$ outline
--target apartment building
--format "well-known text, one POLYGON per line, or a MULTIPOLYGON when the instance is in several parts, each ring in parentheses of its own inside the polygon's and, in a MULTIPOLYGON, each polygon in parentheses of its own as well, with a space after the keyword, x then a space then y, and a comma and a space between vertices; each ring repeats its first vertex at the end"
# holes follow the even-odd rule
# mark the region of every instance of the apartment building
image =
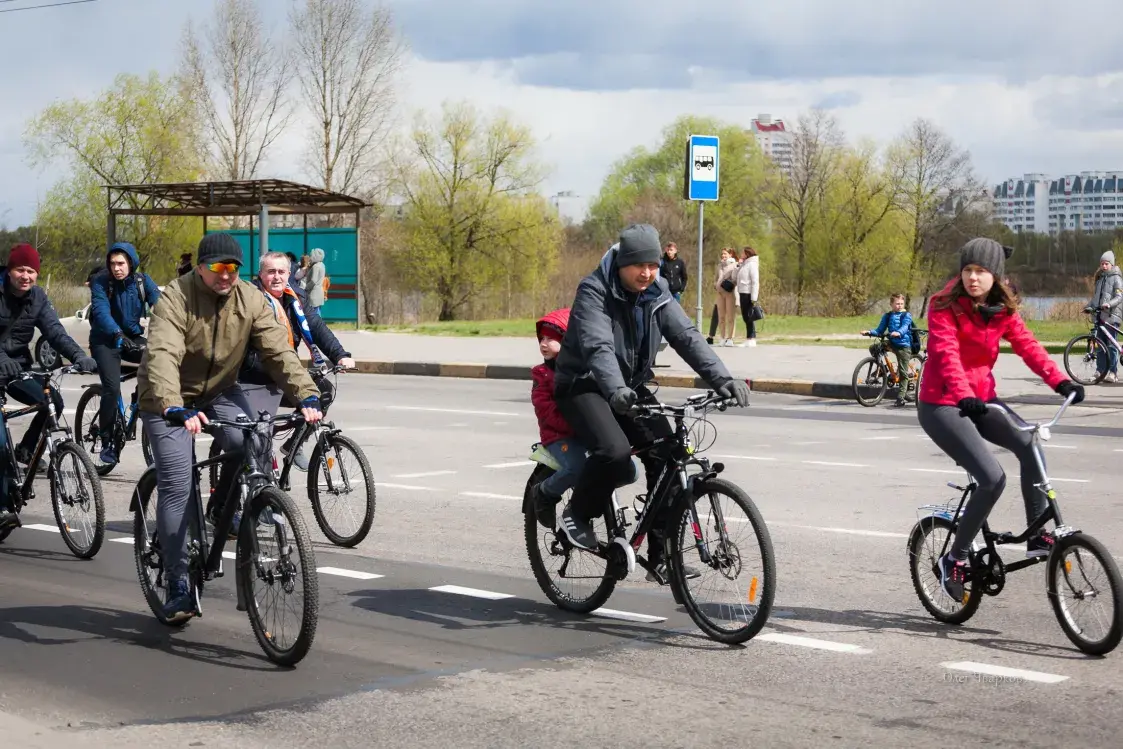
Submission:
POLYGON ((793 150, 792 145, 792 135, 786 128, 784 121, 779 119, 774 119, 768 114, 761 114, 751 121, 750 129, 756 138, 764 154, 773 159, 783 172, 790 175, 792 167, 793 150))
POLYGON ((1026 174, 1020 179, 1010 179, 994 188, 993 200, 996 217, 1014 231, 1056 234, 1066 231, 1078 231, 1092 233, 1123 228, 1123 172, 1087 171, 1055 178, 1040 174, 1026 174))

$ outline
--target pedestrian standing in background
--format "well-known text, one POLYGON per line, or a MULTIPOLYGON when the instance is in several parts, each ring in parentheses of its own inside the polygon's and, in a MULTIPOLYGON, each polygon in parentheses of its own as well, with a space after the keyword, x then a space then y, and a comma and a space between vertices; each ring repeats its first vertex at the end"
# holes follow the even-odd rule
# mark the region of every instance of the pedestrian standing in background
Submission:
POLYGON ((759 258, 755 250, 750 245, 743 248, 742 258, 737 271, 737 289, 741 314, 746 327, 746 341, 739 346, 743 347, 748 346, 752 347, 757 345, 756 337, 755 320, 753 316, 753 307, 759 300, 759 258))
POLYGON ((715 284, 719 319, 719 330, 722 341, 721 346, 732 346, 735 333, 735 312, 737 304, 735 299, 736 283, 736 276, 738 265, 732 248, 723 248, 715 284))
POLYGON ((180 257, 180 261, 176 269, 177 277, 190 273, 193 270, 192 253, 183 253, 180 257))
POLYGON ((685 262, 677 254, 677 246, 672 242, 666 245, 660 266, 660 275, 667 281, 669 290, 675 300, 681 304, 683 295, 688 283, 688 274, 685 262))

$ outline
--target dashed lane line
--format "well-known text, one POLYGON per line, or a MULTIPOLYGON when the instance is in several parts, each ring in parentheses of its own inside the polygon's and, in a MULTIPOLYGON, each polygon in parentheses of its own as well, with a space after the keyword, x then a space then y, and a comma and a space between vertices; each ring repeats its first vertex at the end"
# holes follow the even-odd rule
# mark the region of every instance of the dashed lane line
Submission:
POLYGON ((398 474, 391 476, 394 478, 406 479, 413 478, 418 478, 456 474, 457 472, 453 470, 438 470, 434 471, 404 474, 398 474))
POLYGON ((482 492, 460 492, 459 495, 469 497, 491 499, 518 500, 522 500, 523 497, 514 495, 510 495, 482 492))
POLYGON ((847 643, 843 643, 782 633, 771 633, 758 634, 755 639, 765 641, 836 652, 841 652, 857 654, 866 654, 874 652, 867 648, 847 643))
POLYGON ((654 623, 666 621, 665 617, 654 616, 605 608, 600 608, 589 613, 594 616, 617 620, 630 621, 641 623, 654 623))
POLYGON ((386 406, 386 410, 407 411, 469 415, 504 417, 511 417, 516 418, 528 416, 528 414, 523 414, 508 412, 457 409, 413 406, 386 406))
POLYGON ((504 469, 528 466, 528 465, 534 461, 526 460, 522 460, 524 461, 483 465, 483 467, 489 469, 504 469))
POLYGON ((967 661, 947 662, 939 664, 946 669, 964 671, 981 675, 1000 677, 1011 679, 1053 684, 1068 680, 1068 676, 1028 670, 967 661))
POLYGON ((864 464, 858 464, 843 462, 821 461, 814 461, 806 460, 801 462, 807 465, 815 465, 852 468, 868 468, 871 466, 864 464))
POLYGON ((319 573, 361 580, 370 580, 383 578, 383 575, 327 566, 316 568, 319 573))
POLYGON ((514 595, 454 585, 443 585, 429 588, 430 591, 448 593, 458 595, 491 600, 501 600, 515 597, 514 595))

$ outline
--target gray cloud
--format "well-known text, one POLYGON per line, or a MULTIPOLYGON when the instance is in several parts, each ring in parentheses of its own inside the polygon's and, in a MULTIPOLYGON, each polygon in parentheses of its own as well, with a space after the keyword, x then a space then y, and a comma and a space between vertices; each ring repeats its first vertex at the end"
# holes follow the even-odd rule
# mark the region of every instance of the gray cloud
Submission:
POLYGON ((856 106, 862 102, 862 97, 858 92, 848 90, 828 93, 815 103, 816 107, 827 110, 848 108, 856 106))
POLYGON ((531 3, 524 0, 480 0, 455 4, 444 0, 397 0, 393 9, 416 54, 431 61, 518 61, 514 68, 522 83, 607 89, 647 87, 653 76, 665 75, 664 88, 686 87, 691 79, 681 71, 699 67, 722 72, 723 78, 808 79, 835 77, 991 74, 1019 83, 1049 74, 1089 75, 1123 69, 1123 45, 1119 45, 1114 23, 1086 23, 1087 19, 1117 17, 1118 3, 1107 0, 1084 0, 1077 12, 1049 13, 1033 9, 1034 1, 989 0, 983 3, 960 0, 924 4, 855 0, 844 3, 808 0, 763 5, 736 0, 714 0, 704 5, 654 4, 647 0, 569 0, 552 3, 531 3), (566 74, 558 77, 548 61, 571 58, 566 74), (652 67, 636 66, 635 60, 652 59, 652 67))
POLYGON ((1040 95, 1034 105, 1035 114, 1044 121, 1056 127, 1069 130, 1090 131, 1115 130, 1123 128, 1123 75, 1118 75, 1101 82, 1090 80, 1067 81, 1040 95))

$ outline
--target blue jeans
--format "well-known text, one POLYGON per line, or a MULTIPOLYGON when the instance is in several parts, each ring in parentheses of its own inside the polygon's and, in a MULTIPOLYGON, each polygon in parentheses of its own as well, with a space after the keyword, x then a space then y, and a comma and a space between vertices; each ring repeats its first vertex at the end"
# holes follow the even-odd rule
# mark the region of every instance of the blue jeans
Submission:
POLYGON ((1104 328, 1097 328, 1097 337, 1104 345, 1097 350, 1097 372, 1108 372, 1118 375, 1119 352, 1111 342, 1117 339, 1115 333, 1104 328))
POLYGON ((561 439, 544 446, 560 465, 561 469, 542 482, 541 489, 547 496, 560 498, 565 491, 574 487, 584 467, 586 460, 586 448, 580 443, 572 439, 561 439))
POLYGON ((683 292, 674 292, 672 295, 676 302, 677 302, 681 303, 683 292))

